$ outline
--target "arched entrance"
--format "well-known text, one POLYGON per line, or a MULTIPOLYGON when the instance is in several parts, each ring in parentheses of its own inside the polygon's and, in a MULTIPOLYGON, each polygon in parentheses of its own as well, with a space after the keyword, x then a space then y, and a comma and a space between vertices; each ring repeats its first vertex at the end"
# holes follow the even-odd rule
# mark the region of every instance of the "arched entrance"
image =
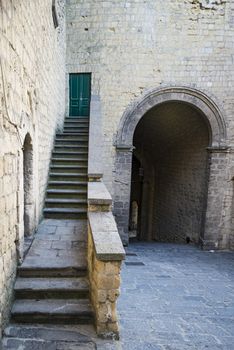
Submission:
MULTIPOLYGON (((209 232, 209 220, 213 221, 213 212, 206 216, 206 210, 208 186, 210 187, 208 166, 218 154, 225 149, 226 131, 222 116, 217 106, 204 94, 194 89, 173 87, 151 91, 133 104, 123 115, 118 132, 116 146, 115 206, 114 210, 120 233, 124 243, 128 244, 128 231, 131 218, 128 214, 132 198, 139 203, 137 236, 142 239, 155 239, 161 241, 170 241, 186 242, 186 237, 195 242, 205 240, 204 231, 209 232), (131 179, 135 180, 131 187, 131 179), (138 163, 138 170, 134 158, 138 163), (140 197, 136 198, 136 192, 140 197), (138 175, 139 181, 136 181, 138 175)), ((208 242, 214 239, 214 230, 208 236, 208 242)), ((212 205, 212 201, 208 201, 208 207, 212 205)))
POLYGON ((33 183, 33 151, 32 140, 29 134, 27 134, 24 141, 23 152, 23 178, 24 200, 24 236, 27 237, 31 235, 34 231, 35 219, 35 213, 33 183))
POLYGON ((131 197, 139 201, 141 210, 138 214, 140 227, 137 228, 138 238, 146 240, 152 239, 165 242, 186 242, 186 238, 190 241, 197 243, 203 230, 203 212, 206 207, 208 170, 208 159, 207 148, 209 144, 209 130, 206 122, 200 112, 187 104, 178 102, 167 102, 154 107, 143 116, 137 125, 133 136, 134 155, 133 159, 132 174, 131 190, 131 197), (136 169, 135 158, 140 162, 140 167, 136 169))

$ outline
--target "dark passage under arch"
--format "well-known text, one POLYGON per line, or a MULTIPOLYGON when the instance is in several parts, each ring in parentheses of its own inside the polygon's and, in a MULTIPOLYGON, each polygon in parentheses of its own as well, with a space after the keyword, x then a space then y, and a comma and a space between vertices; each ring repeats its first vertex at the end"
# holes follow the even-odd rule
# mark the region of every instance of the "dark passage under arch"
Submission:
POLYGON ((186 242, 186 238, 197 244, 203 233, 207 196, 208 174, 208 157, 207 148, 210 142, 210 132, 205 118, 200 111, 188 104, 180 102, 166 102, 151 109, 141 118, 135 129, 133 140, 134 149, 133 154, 131 192, 130 204, 134 200, 139 204, 137 235, 139 239, 154 240, 165 242, 186 242))

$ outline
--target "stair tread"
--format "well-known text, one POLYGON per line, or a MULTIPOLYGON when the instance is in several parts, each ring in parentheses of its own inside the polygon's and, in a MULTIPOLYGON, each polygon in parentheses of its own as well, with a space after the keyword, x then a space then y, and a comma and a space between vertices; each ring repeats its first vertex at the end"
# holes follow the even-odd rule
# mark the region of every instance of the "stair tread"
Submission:
POLYGON ((55 150, 54 149, 53 154, 75 154, 79 155, 77 154, 87 155, 88 153, 88 151, 71 151, 67 150, 65 151, 55 150))
POLYGON ((85 148, 83 149, 88 149, 88 145, 83 145, 85 146, 79 145, 70 145, 68 144, 64 145, 56 144, 55 142, 55 148, 72 148, 77 149, 81 149, 85 148))
POLYGON ((77 199, 69 198, 65 198, 57 199, 49 198, 44 201, 47 203, 72 203, 70 204, 75 203, 82 203, 87 204, 87 200, 83 199, 77 199))
POLYGON ((69 173, 59 172, 53 173, 55 172, 50 172, 49 176, 50 174, 50 176, 54 176, 58 177, 56 176, 72 177, 78 177, 76 178, 83 177, 87 177, 87 175, 86 174, 78 173, 69 173))
POLYGON ((73 133, 65 132, 59 132, 55 134, 57 135, 61 135, 61 136, 65 135, 68 136, 66 135, 75 136, 85 136, 83 135, 88 136, 88 133, 83 134, 85 133, 84 132, 80 133, 82 132, 71 132, 73 133))
POLYGON ((86 185, 87 187, 87 181, 82 181, 84 182, 78 181, 73 181, 69 180, 65 181, 60 180, 62 181, 57 180, 53 181, 54 180, 48 182, 49 185, 71 185, 69 184, 74 185, 86 185))
POLYGON ((67 194, 71 193, 76 194, 82 193, 86 193, 87 191, 87 189, 81 189, 77 190, 71 189, 47 189, 47 192, 50 193, 69 193, 67 194))
POLYGON ((74 207, 66 208, 62 208, 58 207, 52 208, 46 208, 48 207, 44 208, 44 212, 50 213, 49 212, 66 213, 86 213, 87 210, 86 209, 72 208, 74 207))
POLYGON ((60 158, 52 157, 52 162, 53 160, 55 161, 59 161, 57 160, 62 161, 86 161, 87 163, 87 159, 81 158, 62 158, 62 157, 60 158))
POLYGON ((50 168, 61 169, 74 169, 72 168, 77 169, 86 169, 89 167, 86 165, 53 165, 53 163, 50 167, 50 168))
POLYGON ((87 123, 89 123, 89 118, 85 119, 81 118, 82 119, 75 118, 73 119, 69 118, 65 118, 64 123, 84 123, 82 122, 87 123))
POLYGON ((18 277, 15 284, 14 289, 16 291, 33 291, 37 290, 46 291, 67 291, 88 290, 89 286, 87 279, 83 277, 78 277, 74 278, 68 277, 58 277, 50 278, 52 277, 34 278, 18 277))
POLYGON ((37 272, 45 272, 41 277, 48 276, 47 273, 64 271, 67 273, 62 277, 71 276, 69 273, 72 272, 72 275, 78 271, 87 271, 87 264, 85 252, 83 255, 77 248, 77 256, 74 260, 74 256, 64 256, 61 260, 61 256, 55 257, 51 257, 48 252, 47 256, 43 258, 40 256, 27 256, 25 260, 23 261, 22 265, 18 266, 18 271, 21 277, 22 276, 21 272, 30 271, 36 275, 30 277, 34 277, 38 275, 37 272))
POLYGON ((80 300, 72 299, 17 299, 13 304, 12 311, 12 315, 19 314, 39 314, 70 315, 88 314, 92 315, 93 313, 91 305, 88 299, 78 299, 80 300))
MULTIPOLYGON (((15 339, 16 336, 19 339, 23 338, 24 339, 30 339, 42 341, 54 341, 58 342, 59 341, 70 342, 70 341, 74 342, 81 341, 86 350, 85 343, 91 341, 91 337, 81 334, 79 331, 75 330, 66 329, 65 327, 61 326, 56 327, 52 326, 27 325, 15 324, 11 323, 5 328, 4 333, 5 336, 15 339)), ((24 350, 29 349, 31 350, 35 348, 29 347, 24 350)), ((41 347, 40 349, 48 349, 45 347, 41 347)), ((82 349, 81 347, 77 349, 82 349)), ((37 350, 39 349, 36 346, 37 350)))

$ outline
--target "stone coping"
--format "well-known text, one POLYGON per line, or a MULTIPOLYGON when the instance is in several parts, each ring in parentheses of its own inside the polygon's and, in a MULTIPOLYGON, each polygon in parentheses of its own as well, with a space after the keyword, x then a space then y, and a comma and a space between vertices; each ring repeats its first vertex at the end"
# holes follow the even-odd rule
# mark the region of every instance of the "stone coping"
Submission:
POLYGON ((89 134, 89 143, 88 166, 88 175, 89 179, 98 179, 102 178, 103 174, 102 165, 102 123, 101 106, 100 97, 97 95, 91 95, 90 111, 89 134))
POLYGON ((88 185, 88 204, 91 205, 110 205, 112 204, 112 200, 111 196, 103 182, 99 181, 97 182, 89 182, 88 185))
POLYGON ((91 230, 94 245, 97 259, 104 261, 120 261, 125 259, 125 251, 117 229, 116 223, 114 218, 112 212, 89 212, 88 215, 89 223, 91 230))

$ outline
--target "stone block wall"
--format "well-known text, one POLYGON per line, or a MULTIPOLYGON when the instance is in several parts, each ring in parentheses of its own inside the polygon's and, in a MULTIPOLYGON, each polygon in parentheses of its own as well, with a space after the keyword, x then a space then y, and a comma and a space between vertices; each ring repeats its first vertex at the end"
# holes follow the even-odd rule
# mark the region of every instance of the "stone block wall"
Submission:
MULTIPOLYGON (((115 164, 116 150, 113 145, 119 125, 121 119, 128 106, 132 104, 149 90, 162 87, 185 86, 203 92, 216 103, 224 119, 227 129, 227 144, 230 149, 227 153, 227 164, 229 170, 225 170, 225 177, 217 173, 215 186, 219 188, 219 220, 216 216, 216 227, 218 221, 220 247, 229 245, 228 240, 231 234, 230 223, 231 218, 229 209, 232 203, 230 193, 231 188, 229 182, 233 176, 233 155, 234 135, 233 112, 234 108, 233 93, 234 69, 232 59, 234 45, 233 41, 234 29, 234 4, 232 0, 219 1, 187 0, 183 1, 177 0, 139 1, 131 0, 122 1, 114 0, 89 0, 82 2, 75 0, 67 0, 67 72, 92 72, 92 88, 94 94, 99 94, 101 98, 103 119, 103 133, 104 137, 103 146, 104 181, 118 204, 118 211, 119 219, 125 226, 127 219, 124 214, 128 209, 124 207, 128 201, 129 193, 128 185, 129 179, 129 170, 122 164, 115 164), (124 181, 121 173, 125 172, 126 176, 124 181), (121 188, 123 196, 115 188, 121 188), (221 207, 226 208, 224 213, 221 207), (225 234, 226 238, 221 242, 225 234)), ((208 217, 214 217, 218 205, 208 203, 208 217)), ((116 160, 124 160, 124 154, 116 160)), ((216 190, 210 188, 209 194, 216 190)), ((126 157, 130 156, 127 150, 126 157)), ((130 138, 129 144, 133 143, 130 138)))
POLYGON ((36 1, 12 0, 0 0, 0 98, 1 102, 0 115, 0 327, 6 323, 9 313, 12 295, 11 293, 15 275, 17 263, 22 256, 22 251, 24 236, 24 209, 23 148, 25 137, 29 135, 32 147, 31 177, 33 192, 33 206, 31 216, 32 231, 34 230, 41 216, 47 179, 48 169, 53 141, 56 128, 62 127, 64 116, 65 86, 65 29, 64 0, 57 1, 57 11, 59 27, 55 29, 52 16, 52 1, 48 0, 36 1))
POLYGON ((75 0, 67 0, 67 72, 92 72, 93 80, 93 93, 101 95, 102 109, 103 113, 105 181, 112 192, 113 186, 113 167, 114 151, 112 147, 114 135, 117 131, 120 120, 127 106, 149 88, 174 85, 195 87, 199 90, 204 91, 215 100, 223 111, 228 125, 228 137, 234 142, 232 115, 233 105, 233 83, 234 75, 232 62, 234 23, 233 15, 234 5, 233 0, 216 2, 209 0, 210 6, 204 6, 208 1, 192 0, 181 1, 177 0, 140 1, 130 0, 126 1, 110 0, 101 1, 89 0, 82 2, 75 0))

